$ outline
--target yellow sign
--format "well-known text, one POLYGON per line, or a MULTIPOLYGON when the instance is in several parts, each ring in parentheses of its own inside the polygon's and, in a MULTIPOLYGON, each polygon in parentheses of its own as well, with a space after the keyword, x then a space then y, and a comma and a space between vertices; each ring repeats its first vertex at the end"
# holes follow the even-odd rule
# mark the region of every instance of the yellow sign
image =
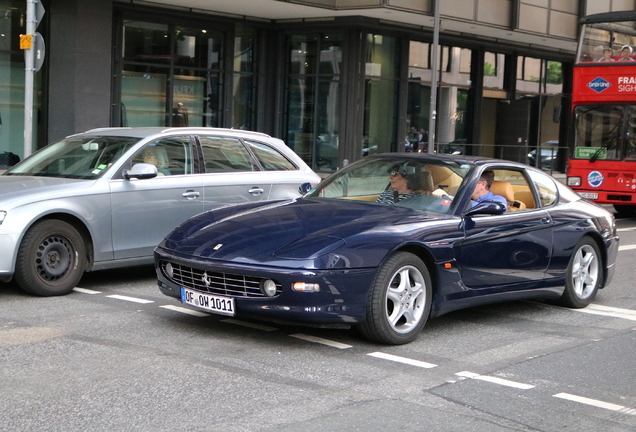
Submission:
POLYGON ((20 35, 20 49, 31 49, 32 47, 32 35, 20 35))

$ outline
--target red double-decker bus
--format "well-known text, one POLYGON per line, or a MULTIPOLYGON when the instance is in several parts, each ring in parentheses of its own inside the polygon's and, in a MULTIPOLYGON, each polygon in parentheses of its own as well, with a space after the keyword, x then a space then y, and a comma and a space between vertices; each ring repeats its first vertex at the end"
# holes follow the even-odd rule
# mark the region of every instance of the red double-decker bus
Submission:
POLYGON ((581 33, 577 54, 577 60, 573 68, 572 121, 573 129, 570 135, 570 156, 567 166, 567 184, 585 198, 601 204, 612 204, 618 213, 636 216, 636 11, 591 14, 581 20, 581 33))

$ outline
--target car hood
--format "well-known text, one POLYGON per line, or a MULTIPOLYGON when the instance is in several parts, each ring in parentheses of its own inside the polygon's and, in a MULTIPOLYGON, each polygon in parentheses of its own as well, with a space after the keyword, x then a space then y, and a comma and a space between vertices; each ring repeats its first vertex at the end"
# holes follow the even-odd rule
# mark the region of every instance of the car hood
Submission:
MULTIPOLYGON (((272 202, 265 204, 239 206, 217 210, 201 214, 185 222, 165 238, 158 248, 183 258, 287 267, 322 268, 326 267, 353 266, 356 259, 347 255, 347 251, 365 248, 366 253, 376 250, 379 258, 414 231, 439 220, 448 218, 447 216, 394 206, 386 206, 369 203, 331 199, 302 198, 297 200, 272 202)), ((358 261, 357 266, 367 265, 358 261)))
POLYGON ((61 196, 74 189, 82 189, 94 183, 94 181, 62 178, 25 176, 10 176, 2 175, 0 178, 0 207, 10 205, 18 205, 18 203, 24 201, 33 202, 42 199, 49 199, 53 196, 61 196))

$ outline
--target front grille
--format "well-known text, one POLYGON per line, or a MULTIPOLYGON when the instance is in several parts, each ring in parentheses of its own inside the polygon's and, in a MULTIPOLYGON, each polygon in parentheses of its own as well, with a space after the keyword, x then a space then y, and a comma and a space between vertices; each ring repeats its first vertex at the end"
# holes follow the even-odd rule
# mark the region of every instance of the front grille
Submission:
MULTIPOLYGON (((171 262, 173 276, 169 277, 165 267, 169 262, 162 261, 161 268, 164 276, 174 283, 182 287, 218 295, 234 297, 246 297, 250 298, 267 297, 261 290, 261 282, 264 278, 208 271, 203 270, 177 264, 171 262)), ((275 281, 277 290, 276 295, 279 295, 282 291, 282 285, 275 281)))
POLYGON ((621 201, 630 202, 631 200, 631 196, 621 195, 614 195, 608 194, 608 200, 621 201))

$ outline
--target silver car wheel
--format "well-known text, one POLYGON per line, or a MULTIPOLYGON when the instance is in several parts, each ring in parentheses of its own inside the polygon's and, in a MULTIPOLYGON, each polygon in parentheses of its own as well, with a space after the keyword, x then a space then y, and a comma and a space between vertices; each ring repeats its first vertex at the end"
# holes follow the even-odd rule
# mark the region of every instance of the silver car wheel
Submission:
POLYGON ((368 302, 366 306, 366 319, 357 326, 360 332, 369 339, 377 342, 394 345, 409 343, 416 338, 424 326, 430 314, 432 299, 432 284, 430 274, 426 265, 419 257, 409 252, 397 252, 388 258, 380 267, 369 293, 368 302))
POLYGON ((574 294, 581 299, 587 299, 595 292, 598 281, 599 273, 599 261, 597 253, 593 247, 587 244, 578 249, 573 258, 571 275, 574 294))
POLYGON ((426 292, 424 289, 426 283, 422 274, 416 267, 410 266, 404 266, 397 271, 392 277, 387 290, 386 299, 386 316, 389 323, 395 331, 402 334, 410 332, 421 321, 425 308, 426 300, 426 292))

